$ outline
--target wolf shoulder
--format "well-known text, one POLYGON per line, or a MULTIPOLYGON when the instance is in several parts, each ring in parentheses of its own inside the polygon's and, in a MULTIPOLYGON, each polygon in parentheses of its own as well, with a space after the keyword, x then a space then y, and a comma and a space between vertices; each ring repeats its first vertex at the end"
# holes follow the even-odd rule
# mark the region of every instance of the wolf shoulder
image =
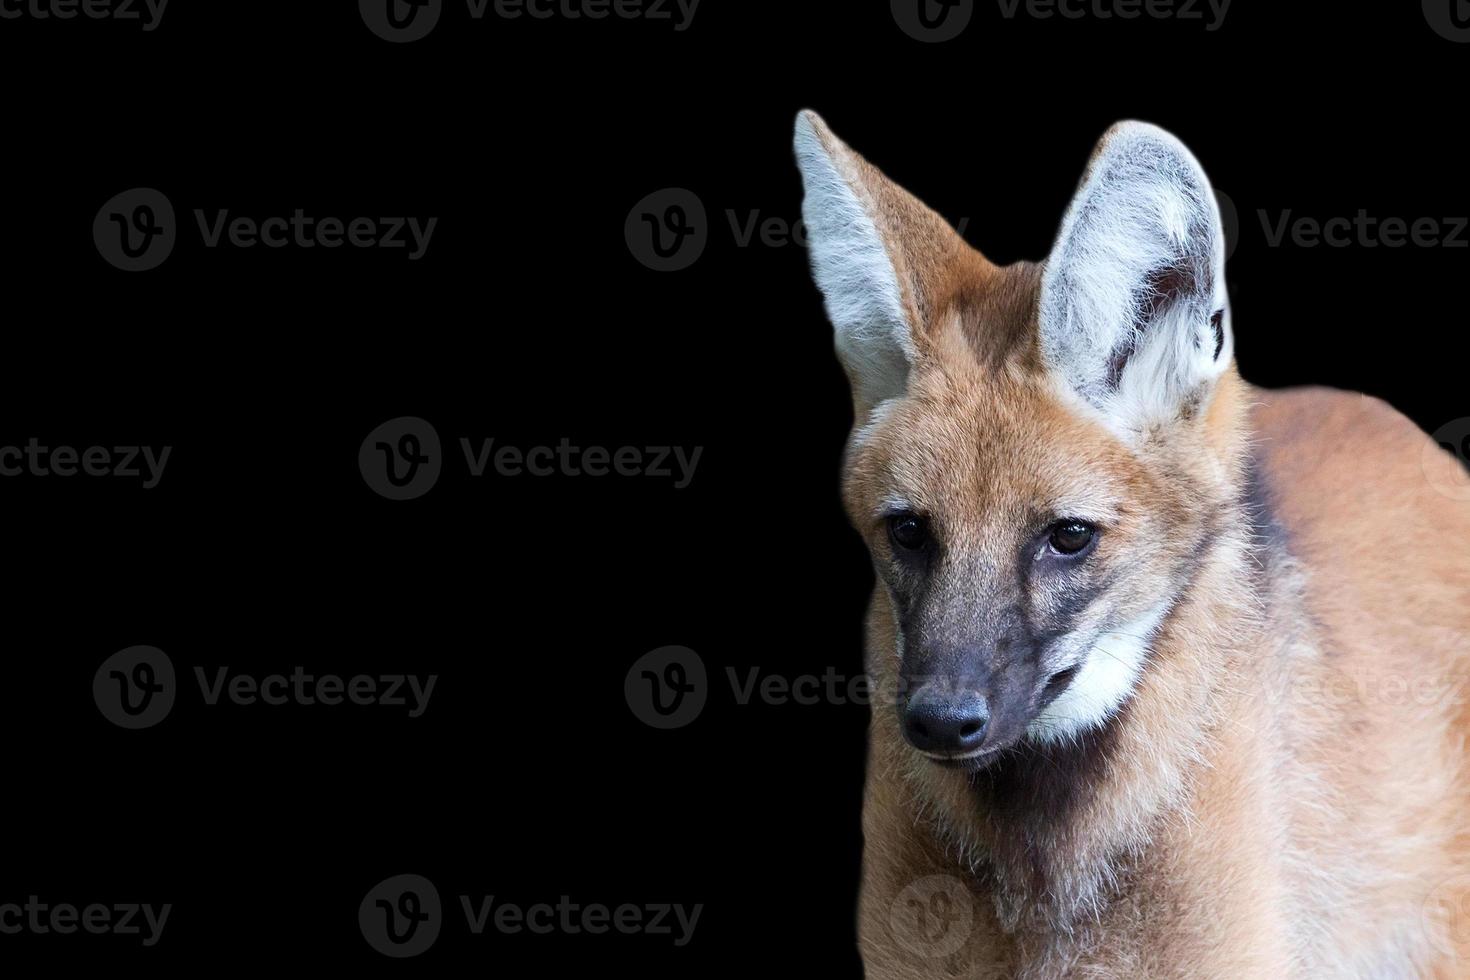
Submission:
POLYGON ((1324 387, 1301 387, 1276 390, 1253 389, 1253 446, 1276 508, 1294 525, 1336 524, 1336 537, 1347 535, 1373 540, 1388 538, 1398 541, 1395 551, 1429 531, 1439 537, 1442 546, 1453 549, 1463 564, 1470 561, 1470 473, 1459 460, 1388 403, 1374 396, 1324 387))
POLYGON ((1322 387, 1305 387, 1280 390, 1253 389, 1252 449, 1265 505, 1284 535, 1287 548, 1307 572, 1311 603, 1330 625, 1349 617, 1357 628, 1387 639, 1399 628, 1457 633, 1470 643, 1470 470, 1404 415, 1377 397, 1322 387))

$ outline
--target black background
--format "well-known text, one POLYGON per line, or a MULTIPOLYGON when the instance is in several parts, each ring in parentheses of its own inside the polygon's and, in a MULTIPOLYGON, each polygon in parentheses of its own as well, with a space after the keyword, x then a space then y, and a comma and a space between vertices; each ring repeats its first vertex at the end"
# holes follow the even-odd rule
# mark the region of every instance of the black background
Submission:
POLYGON ((357 972, 632 970, 645 976, 854 974, 865 706, 736 704, 724 672, 856 673, 870 569, 838 506, 838 473, 850 404, 802 247, 738 246, 727 215, 795 220, 801 192, 789 144, 795 111, 815 107, 844 139, 954 222, 996 262, 1043 258, 1093 143, 1114 120, 1145 118, 1178 133, 1240 210, 1238 244, 1229 265, 1240 371, 1262 386, 1322 383, 1382 395, 1430 431, 1465 415, 1462 248, 1270 247, 1258 216, 1449 218, 1466 214, 1460 104, 1470 49, 1436 35, 1415 3, 1364 9, 1237 0, 1218 31, 1198 21, 1005 18, 987 2, 958 40, 924 45, 899 30, 886 4, 703 1, 693 22, 472 19, 452 0, 429 38, 395 46, 369 33, 354 3, 171 3, 157 31, 115 21, 0 20, 6 152, 6 321, 0 444, 173 446, 158 488, 118 479, 0 478, 6 530, 5 849, 0 901, 173 903, 158 946, 119 936, 0 936, 0 964, 36 956, 224 972, 306 963, 357 972), (439 673, 427 713, 360 707, 203 707, 191 680, 194 666, 269 674, 299 665, 314 673, 439 673), (192 209, 265 217, 302 208, 316 217, 438 216, 428 255, 411 263, 402 251, 203 248, 192 209), (517 902, 704 903, 692 943, 656 936, 467 935, 459 894, 517 902), (704 447, 694 480, 466 477, 458 438, 504 443, 704 447), (160 726, 132 733, 108 724, 90 698, 92 676, 107 655, 136 643, 165 649, 184 680, 180 703, 160 726), (390 962, 357 931, 357 903, 380 879, 404 872, 432 878, 450 913, 440 942, 418 959, 390 962), (440 483, 422 499, 395 504, 369 491, 357 469, 358 444, 380 422, 408 414, 431 420, 450 454, 440 483), (629 712, 622 680, 638 656, 669 643, 696 649, 711 673, 710 704, 688 728, 655 732, 629 712), (113 194, 141 185, 163 190, 180 216, 180 244, 158 270, 124 274, 101 259, 91 220, 113 194), (636 201, 667 186, 692 189, 708 210, 708 249, 684 272, 655 273, 630 254, 623 225, 636 201))

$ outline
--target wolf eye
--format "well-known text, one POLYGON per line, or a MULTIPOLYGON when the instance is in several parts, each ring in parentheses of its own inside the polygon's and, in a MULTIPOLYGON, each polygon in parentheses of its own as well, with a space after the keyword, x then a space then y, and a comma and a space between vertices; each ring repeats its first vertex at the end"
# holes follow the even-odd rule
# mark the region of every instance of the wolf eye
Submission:
POLYGON ((887 520, 890 537, 897 546, 905 550, 917 550, 923 547, 928 540, 928 528, 926 519, 910 512, 905 512, 890 516, 887 520))
POLYGON ((1054 525, 1050 532, 1049 541, 1053 549, 1058 553, 1064 555, 1074 555, 1088 547, 1095 538, 1096 528, 1084 522, 1073 520, 1066 520, 1054 525))

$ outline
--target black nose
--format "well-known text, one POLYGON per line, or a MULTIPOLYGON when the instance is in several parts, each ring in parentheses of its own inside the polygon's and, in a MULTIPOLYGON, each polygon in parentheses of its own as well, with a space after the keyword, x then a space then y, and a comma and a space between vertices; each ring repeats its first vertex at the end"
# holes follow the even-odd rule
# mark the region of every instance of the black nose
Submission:
POLYGON ((941 754, 964 754, 979 748, 983 741, 989 717, 986 702, 978 693, 955 691, 932 692, 921 688, 908 700, 902 718, 905 737, 916 748, 922 751, 941 754))

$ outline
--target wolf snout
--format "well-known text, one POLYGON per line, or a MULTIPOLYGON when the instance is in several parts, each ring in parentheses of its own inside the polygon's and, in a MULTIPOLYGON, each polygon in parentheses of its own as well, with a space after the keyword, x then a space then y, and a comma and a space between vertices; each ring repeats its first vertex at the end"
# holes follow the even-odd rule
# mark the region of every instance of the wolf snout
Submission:
POLYGON ((902 714, 902 726, 905 737, 913 747, 923 752, 942 756, 961 757, 979 750, 984 741, 990 718, 987 702, 978 691, 942 690, 943 685, 928 685, 914 692, 905 705, 902 714))

